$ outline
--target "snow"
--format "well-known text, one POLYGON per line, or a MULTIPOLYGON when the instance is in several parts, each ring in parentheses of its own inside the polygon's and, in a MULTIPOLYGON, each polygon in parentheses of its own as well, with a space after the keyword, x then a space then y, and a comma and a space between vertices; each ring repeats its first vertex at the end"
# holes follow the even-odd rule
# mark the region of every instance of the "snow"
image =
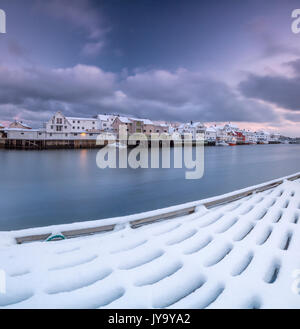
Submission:
POLYGON ((72 121, 72 120, 77 121, 95 121, 98 119, 92 118, 88 118, 72 117, 66 117, 67 120, 72 121))
MULTIPOLYGON (((113 232, 49 243, 41 242, 19 245, 12 244, 12 239, 17 236, 49 232, 81 227, 96 226, 97 222, 80 223, 4 233, 0 234, 0 268, 7 272, 7 293, 0 295, 0 307, 7 308, 183 308, 300 308, 300 296, 291 290, 294 280, 292 273, 300 268, 299 248, 300 242, 300 181, 286 181, 271 190, 253 194, 237 201, 207 210, 203 205, 203 200, 192 204, 197 205, 195 213, 147 225, 134 229, 130 228, 129 221, 142 217, 141 214, 100 221, 104 225, 111 223, 118 224, 113 232)), ((181 205, 168 209, 180 209, 181 205)), ((162 210, 150 213, 162 213, 162 210)))

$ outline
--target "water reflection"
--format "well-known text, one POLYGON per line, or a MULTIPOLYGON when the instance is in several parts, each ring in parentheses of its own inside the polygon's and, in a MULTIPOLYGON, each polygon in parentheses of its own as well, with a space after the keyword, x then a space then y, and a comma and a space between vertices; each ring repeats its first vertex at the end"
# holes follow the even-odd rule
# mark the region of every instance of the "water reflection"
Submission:
MULTIPOLYGON (((8 230, 72 222, 82 220, 90 220, 130 214, 164 207, 225 193, 234 190, 300 171, 300 145, 257 145, 259 146, 215 147, 209 147, 205 149, 205 168, 204 177, 199 180, 185 180, 185 168, 175 170, 171 159, 171 169, 110 169, 100 170, 96 164, 96 158, 97 150, 14 151, 0 150, 0 230, 8 230)), ((172 159, 174 150, 170 153, 172 159)))

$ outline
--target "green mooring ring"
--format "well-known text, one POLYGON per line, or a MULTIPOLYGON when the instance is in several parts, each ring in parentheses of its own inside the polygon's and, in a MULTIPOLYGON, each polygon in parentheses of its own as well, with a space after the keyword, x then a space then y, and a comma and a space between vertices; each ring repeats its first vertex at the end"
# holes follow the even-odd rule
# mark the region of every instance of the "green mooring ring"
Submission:
POLYGON ((66 239, 64 235, 60 234, 55 234, 57 235, 53 235, 48 238, 47 238, 46 242, 50 242, 57 239, 58 240, 64 240, 66 239))

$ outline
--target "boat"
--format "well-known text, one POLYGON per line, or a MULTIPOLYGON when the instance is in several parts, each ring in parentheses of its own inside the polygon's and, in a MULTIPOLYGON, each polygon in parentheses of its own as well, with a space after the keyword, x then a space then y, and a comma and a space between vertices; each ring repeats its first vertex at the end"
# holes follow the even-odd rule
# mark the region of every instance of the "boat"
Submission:
POLYGON ((216 144, 216 146, 229 146, 229 144, 224 141, 217 141, 216 144))
POLYGON ((231 139, 227 141, 228 145, 231 146, 236 146, 237 144, 236 138, 232 137, 231 139))

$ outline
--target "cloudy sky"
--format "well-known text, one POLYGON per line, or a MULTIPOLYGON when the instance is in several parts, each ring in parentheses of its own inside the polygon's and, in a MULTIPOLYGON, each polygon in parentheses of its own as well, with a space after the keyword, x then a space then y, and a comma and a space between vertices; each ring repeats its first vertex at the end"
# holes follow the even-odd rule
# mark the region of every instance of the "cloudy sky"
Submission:
POLYGON ((0 34, 0 121, 6 123, 17 118, 38 127, 56 111, 61 110, 67 115, 91 116, 100 113, 118 113, 158 120, 220 122, 235 122, 242 127, 249 127, 255 130, 262 128, 292 136, 300 136, 300 34, 293 34, 291 30, 292 19, 291 14, 295 8, 300 8, 299 0, 213 0, 207 1, 173 0, 0 0, 0 8, 6 11, 7 19, 7 34, 0 34))

